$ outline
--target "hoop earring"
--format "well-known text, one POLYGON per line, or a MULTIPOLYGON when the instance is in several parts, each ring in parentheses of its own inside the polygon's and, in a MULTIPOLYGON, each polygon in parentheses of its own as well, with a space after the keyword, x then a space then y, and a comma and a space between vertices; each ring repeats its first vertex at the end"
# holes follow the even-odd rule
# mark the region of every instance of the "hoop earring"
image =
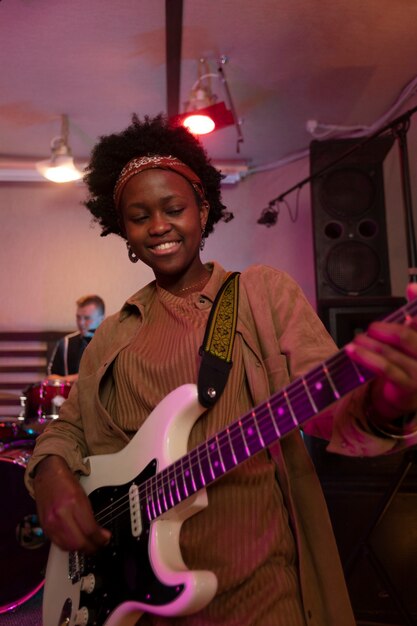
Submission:
POLYGON ((129 243, 130 242, 126 241, 126 246, 128 250, 128 254, 129 260, 133 263, 137 263, 139 259, 138 257, 131 248, 129 243))
POLYGON ((201 231, 201 239, 199 247, 200 251, 203 251, 205 244, 205 238, 206 240, 205 233, 205 225, 204 227, 201 231))

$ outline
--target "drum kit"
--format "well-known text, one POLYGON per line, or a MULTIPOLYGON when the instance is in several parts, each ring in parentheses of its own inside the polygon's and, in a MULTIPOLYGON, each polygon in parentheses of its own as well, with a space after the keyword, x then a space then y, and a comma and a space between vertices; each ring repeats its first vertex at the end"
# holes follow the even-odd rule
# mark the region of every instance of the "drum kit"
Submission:
POLYGON ((43 586, 49 546, 48 541, 39 525, 35 503, 27 491, 24 482, 24 474, 37 437, 53 419, 58 417, 60 407, 68 396, 72 384, 58 379, 48 379, 27 387, 20 398, 21 409, 19 418, 0 418, 0 491, 8 495, 2 500, 2 512, 0 518, 0 562, 2 566, 0 570, 0 614, 10 611, 33 597, 43 586))

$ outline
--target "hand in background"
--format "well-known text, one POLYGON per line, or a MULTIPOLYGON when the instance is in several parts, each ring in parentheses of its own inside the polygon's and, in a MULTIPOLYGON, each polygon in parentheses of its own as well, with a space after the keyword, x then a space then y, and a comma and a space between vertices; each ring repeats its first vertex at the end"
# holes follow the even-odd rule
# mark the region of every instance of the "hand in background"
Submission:
MULTIPOLYGON (((411 321, 404 324, 382 322, 373 322, 369 327, 366 333, 357 335, 354 339, 346 348, 351 358, 376 374, 376 378, 370 383, 370 396, 373 413, 377 413, 381 420, 381 424, 386 423, 404 414, 417 411, 417 314, 411 321)), ((417 300, 417 284, 408 284, 407 295, 409 300, 417 300)))

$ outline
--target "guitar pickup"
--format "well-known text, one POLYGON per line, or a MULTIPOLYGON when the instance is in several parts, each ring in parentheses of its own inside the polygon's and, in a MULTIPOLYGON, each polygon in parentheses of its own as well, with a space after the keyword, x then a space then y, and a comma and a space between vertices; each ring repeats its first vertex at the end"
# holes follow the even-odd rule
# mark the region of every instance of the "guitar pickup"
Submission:
POLYGON ((137 485, 133 483, 129 489, 129 501, 130 509, 131 529, 133 537, 140 537, 142 530, 141 515, 140 511, 139 498, 139 490, 137 485))
POLYGON ((69 578, 73 584, 77 583, 80 581, 84 571, 85 565, 85 556, 81 553, 77 551, 71 551, 69 554, 69 558, 68 562, 69 568, 69 573, 68 571, 69 578))

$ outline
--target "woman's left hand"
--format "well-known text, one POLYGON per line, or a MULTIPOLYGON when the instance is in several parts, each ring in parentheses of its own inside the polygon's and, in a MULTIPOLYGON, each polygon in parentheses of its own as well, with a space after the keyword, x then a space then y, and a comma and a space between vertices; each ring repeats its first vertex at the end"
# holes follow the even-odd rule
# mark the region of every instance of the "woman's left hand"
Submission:
MULTIPOLYGON (((373 322, 369 327, 366 333, 357 335, 345 349, 353 360, 375 373, 376 377, 370 384, 372 412, 378 414, 382 422, 386 423, 404 414, 417 411, 417 314, 411 321, 404 324, 382 322, 373 322)), ((407 294, 408 300, 417 300, 417 283, 408 284, 407 294)))

